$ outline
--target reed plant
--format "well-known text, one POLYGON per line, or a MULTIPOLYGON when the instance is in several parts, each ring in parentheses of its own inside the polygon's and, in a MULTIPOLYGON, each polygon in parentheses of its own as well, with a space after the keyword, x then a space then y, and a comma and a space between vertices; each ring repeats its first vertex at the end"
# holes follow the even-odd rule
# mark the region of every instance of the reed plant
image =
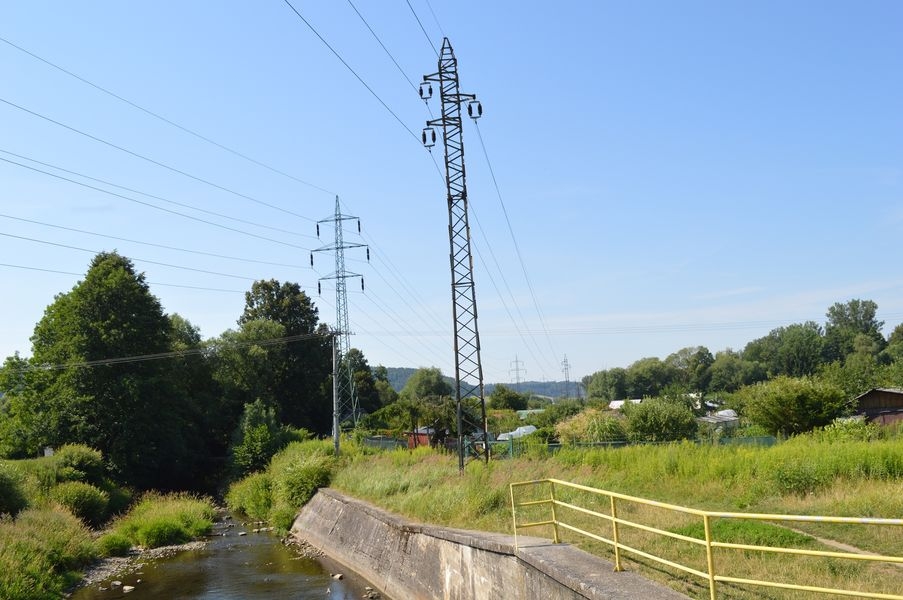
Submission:
POLYGON ((146 494, 128 513, 113 523, 112 532, 127 539, 134 545, 149 548, 185 543, 204 535, 211 530, 215 513, 211 500, 181 493, 164 495, 153 492, 146 494))
POLYGON ((62 597, 65 591, 80 578, 79 570, 96 558, 96 551, 90 532, 84 524, 65 509, 59 508, 32 509, 23 510, 15 519, 10 517, 0 520, 0 598, 27 600, 42 600, 62 597))

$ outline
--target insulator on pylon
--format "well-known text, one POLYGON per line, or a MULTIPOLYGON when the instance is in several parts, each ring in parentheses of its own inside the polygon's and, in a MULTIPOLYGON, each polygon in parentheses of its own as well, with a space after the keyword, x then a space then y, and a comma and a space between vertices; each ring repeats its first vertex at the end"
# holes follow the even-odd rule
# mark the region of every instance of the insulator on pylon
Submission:
POLYGON ((317 223, 316 226, 316 232, 318 239, 320 236, 320 230, 319 223, 317 223))
POLYGON ((368 246, 366 249, 366 258, 369 263, 370 260, 370 251, 368 246))
POLYGON ((365 291, 364 280, 362 276, 361 281, 361 288, 362 292, 365 291))
POLYGON ((321 283, 319 281, 318 284, 318 295, 321 295, 322 291, 321 287, 321 283))
POLYGON ((430 127, 425 127, 422 132, 422 139, 423 143, 427 148, 431 148, 436 142, 437 138, 436 133, 434 128, 430 127))
POLYGON ((361 231, 361 223, 359 218, 357 221, 357 228, 359 234, 361 231))
POLYGON ((313 253, 310 253, 310 265, 312 268, 314 264, 313 257, 313 253))
POLYGON ((481 117, 483 111, 481 103, 477 100, 469 100, 467 107, 467 111, 469 116, 473 119, 477 119, 481 117))
POLYGON ((433 94, 432 83, 425 81, 420 84, 419 93, 420 97, 425 101, 427 101, 431 98, 433 94))

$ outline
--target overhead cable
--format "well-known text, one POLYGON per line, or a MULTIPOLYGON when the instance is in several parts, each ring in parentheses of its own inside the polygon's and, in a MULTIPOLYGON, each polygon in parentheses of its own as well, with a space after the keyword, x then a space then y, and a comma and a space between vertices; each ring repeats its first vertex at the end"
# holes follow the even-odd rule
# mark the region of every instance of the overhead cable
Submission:
POLYGON ((314 189, 333 195, 333 192, 274 167, 231 148, 167 118, 82 77, 0 36, 0 41, 76 79, 142 112, 201 140, 217 147, 247 161, 314 189))
POLYGON ((324 38, 313 26, 292 4, 289 0, 284 0, 285 3, 296 15, 342 63, 354 76, 414 139, 420 142, 419 138, 379 96, 324 38))
POLYGON ((172 214, 185 218, 251 237, 282 245, 307 251, 311 251, 309 248, 263 236, 217 223, 156 205, 88 184, 11 160, 0 157, 0 161, 11 164, 36 172, 106 194, 172 214))
POLYGON ((41 119, 105 145, 165 169, 214 188, 272 209, 287 214, 309 221, 315 220, 295 212, 261 200, 251 196, 234 190, 146 156, 93 135, 47 116, 0 97, 0 102, 41 119))
POLYGON ((252 259, 248 258, 231 256, 197 250, 181 248, 172 246, 109 235, 33 220, 0 213, 0 218, 4 218, 77 233, 137 244, 181 252, 194 254, 236 261, 273 266, 293 268, 302 268, 297 265, 252 259))
MULTIPOLYGON (((205 287, 147 281, 148 285, 172 287, 208 291, 245 294, 245 290, 237 290, 205 287)), ((0 267, 14 268, 17 269, 51 273, 83 277, 84 273, 73 272, 51 269, 29 266, 4 263, 0 263, 0 267)))
POLYGON ((158 195, 152 194, 81 173, 6 150, 0 148, 0 153, 18 158, 92 181, 167 203, 232 221, 297 237, 315 239, 315 235, 301 234, 296 231, 271 226, 209 210, 191 204, 175 201, 158 195))

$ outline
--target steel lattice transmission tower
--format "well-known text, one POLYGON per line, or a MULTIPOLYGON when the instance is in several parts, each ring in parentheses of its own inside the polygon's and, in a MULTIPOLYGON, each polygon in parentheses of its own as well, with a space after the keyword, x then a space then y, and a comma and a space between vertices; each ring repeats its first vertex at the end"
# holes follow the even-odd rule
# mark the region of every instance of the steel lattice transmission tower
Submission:
POLYGON ((483 111, 474 94, 460 94, 456 59, 448 38, 444 38, 438 64, 438 73, 424 76, 419 95, 427 101, 432 95, 434 81, 439 83, 441 99, 441 117, 429 121, 423 131, 423 143, 430 148, 436 141, 435 127, 442 127, 445 151, 445 165, 448 200, 452 300, 454 325, 455 377, 458 434, 459 468, 463 471, 465 454, 469 449, 488 462, 490 453, 487 432, 487 425, 479 339, 465 176, 464 153, 461 116, 463 103, 467 103, 468 115, 477 119, 483 111), (474 445, 465 448, 465 429, 473 433, 474 445))
POLYGON ((320 281, 335 280, 336 294, 336 320, 334 328, 335 344, 334 360, 336 364, 334 371, 334 405, 333 436, 337 446, 341 424, 349 419, 356 428, 359 412, 351 365, 344 360, 350 349, 350 332, 347 299, 346 279, 360 277, 362 292, 364 288, 363 276, 357 273, 349 272, 345 269, 344 250, 363 247, 367 249, 367 261, 370 257, 369 247, 364 244, 344 242, 343 221, 357 220, 358 233, 360 230, 360 221, 357 217, 341 213, 339 197, 336 196, 334 216, 318 221, 316 227, 318 239, 320 235, 320 223, 334 223, 334 242, 312 250, 310 260, 313 267, 313 252, 333 252, 335 260, 335 272, 320 278, 318 282, 318 292, 322 292, 320 281))

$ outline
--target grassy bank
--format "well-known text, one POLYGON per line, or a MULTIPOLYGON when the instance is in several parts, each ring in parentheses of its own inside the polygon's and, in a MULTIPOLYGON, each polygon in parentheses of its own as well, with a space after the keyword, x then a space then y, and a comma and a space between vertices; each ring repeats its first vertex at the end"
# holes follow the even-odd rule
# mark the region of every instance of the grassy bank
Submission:
MULTIPOLYGON (((732 511, 898 518, 903 512, 903 440, 897 438, 865 441, 812 435, 799 437, 770 448, 709 446, 689 444, 601 449, 565 448, 551 455, 537 447, 528 456, 484 465, 472 462, 461 476, 454 458, 425 450, 392 452, 374 456, 359 454, 348 457, 332 479, 333 487, 416 520, 473 529, 511 533, 508 483, 549 477, 690 507, 732 511)), ((776 576, 817 585, 867 589, 891 594, 903 589, 903 570, 848 561, 773 556, 723 550, 715 559, 733 576, 768 579, 776 576)), ((871 552, 903 556, 903 532, 896 529, 801 523, 790 529, 776 524, 716 522, 716 532, 724 541, 828 549, 817 537, 827 538, 871 552)), ((685 545, 661 540, 645 532, 626 532, 621 541, 705 570, 704 554, 685 545)), ((628 518, 698 538, 702 532, 692 519, 637 505, 621 508, 628 518)), ((627 568, 638 570, 694 597, 708 597, 702 581, 642 560, 627 560, 627 568)), ((721 585, 724 598, 787 598, 786 592, 721 585)), ((565 539, 607 557, 608 547, 566 536, 565 539)), ((598 522, 593 526, 577 514, 570 518, 589 527, 608 527, 598 522)), ((807 598, 799 592, 793 598, 807 598)))
POLYGON ((0 598, 14 598, 23 600, 59 598, 80 579, 82 569, 100 557, 125 554, 134 546, 155 547, 186 542, 210 531, 214 514, 211 500, 182 495, 146 494, 127 511, 133 494, 114 485, 105 475, 101 454, 84 446, 66 446, 50 457, 13 461, 0 461, 0 598), (106 532, 98 537, 95 530, 104 527, 106 532))

